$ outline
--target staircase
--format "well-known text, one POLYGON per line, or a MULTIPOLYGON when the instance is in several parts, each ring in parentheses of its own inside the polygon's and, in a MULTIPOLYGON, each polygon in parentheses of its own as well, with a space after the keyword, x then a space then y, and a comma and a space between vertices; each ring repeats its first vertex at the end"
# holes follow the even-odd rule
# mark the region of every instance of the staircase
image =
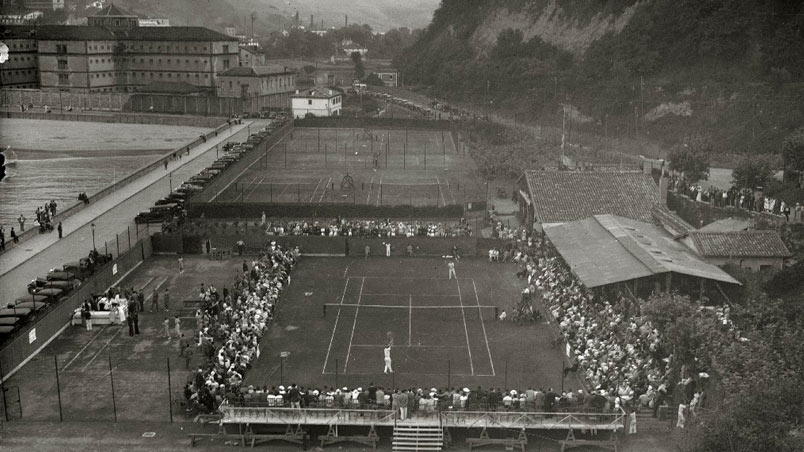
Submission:
POLYGON ((443 431, 440 426, 411 425, 397 424, 394 428, 394 435, 392 443, 393 451, 437 451, 441 450, 444 443, 443 431))

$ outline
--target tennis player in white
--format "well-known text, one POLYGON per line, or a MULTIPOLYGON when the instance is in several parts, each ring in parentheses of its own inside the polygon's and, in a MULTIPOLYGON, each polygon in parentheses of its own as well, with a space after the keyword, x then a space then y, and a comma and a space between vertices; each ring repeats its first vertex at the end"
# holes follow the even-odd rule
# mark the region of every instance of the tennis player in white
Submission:
POLYGON ((393 373, 391 355, 391 345, 388 345, 384 350, 384 361, 385 365, 384 372, 386 374, 390 372, 393 373))

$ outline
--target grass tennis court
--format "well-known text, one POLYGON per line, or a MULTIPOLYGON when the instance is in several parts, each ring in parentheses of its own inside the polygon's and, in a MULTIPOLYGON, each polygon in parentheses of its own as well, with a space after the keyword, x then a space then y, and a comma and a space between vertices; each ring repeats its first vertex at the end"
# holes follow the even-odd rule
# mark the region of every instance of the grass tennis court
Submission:
POLYGON ((443 206, 485 199, 485 185, 476 174, 474 164, 468 156, 459 152, 449 131, 425 130, 390 130, 314 128, 295 128, 286 138, 271 149, 266 159, 262 159, 245 171, 216 198, 216 202, 321 203, 349 203, 375 205, 443 206))
MULTIPOLYGON (((461 260, 457 265, 458 280, 448 280, 446 262, 442 259, 373 257, 368 259, 348 258, 304 258, 295 273, 269 333, 261 342, 261 356, 245 379, 247 384, 272 385, 293 383, 320 386, 364 386, 372 382, 386 386, 505 386, 523 388, 530 386, 561 388, 561 352, 551 345, 552 334, 547 323, 523 326, 494 319, 494 306, 508 310, 518 300, 521 282, 514 277, 514 265, 492 264, 481 259, 461 260), (394 374, 384 374, 383 349, 391 340, 394 374)), ((575 377, 565 380, 566 387, 580 387, 575 377)))

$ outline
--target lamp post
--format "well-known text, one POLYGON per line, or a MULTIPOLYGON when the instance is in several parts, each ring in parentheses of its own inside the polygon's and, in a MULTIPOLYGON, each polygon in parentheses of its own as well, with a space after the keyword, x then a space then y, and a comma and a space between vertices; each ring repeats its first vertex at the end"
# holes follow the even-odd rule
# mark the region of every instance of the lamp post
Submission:
POLYGON ((92 223, 91 224, 92 237, 93 243, 93 251, 95 251, 96 253, 95 234, 95 230, 96 226, 94 222, 92 223))

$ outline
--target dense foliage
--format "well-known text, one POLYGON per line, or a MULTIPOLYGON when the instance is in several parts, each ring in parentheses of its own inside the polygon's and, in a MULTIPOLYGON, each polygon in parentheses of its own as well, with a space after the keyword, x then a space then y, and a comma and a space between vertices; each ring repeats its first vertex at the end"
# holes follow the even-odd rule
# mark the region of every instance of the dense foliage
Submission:
POLYGON ((419 40, 394 60, 407 84, 428 87, 433 95, 469 106, 515 113, 523 120, 561 126, 561 104, 573 104, 592 120, 576 126, 585 132, 618 137, 646 137, 670 145, 686 134, 710 133, 714 140, 727 144, 718 153, 776 153, 784 136, 804 121, 804 93, 796 83, 804 78, 804 5, 794 0, 654 0, 642 3, 631 0, 604 0, 595 2, 572 0, 553 2, 546 0, 495 2, 488 0, 444 0, 419 40), (563 34, 586 33, 575 29, 598 14, 619 14, 631 6, 635 11, 621 32, 602 35, 584 52, 574 54, 517 29, 499 30, 495 46, 480 45, 480 35, 490 33, 483 20, 501 9, 519 15, 521 19, 560 21, 555 27, 567 26, 563 34), (661 103, 686 102, 692 115, 666 115, 659 121, 644 118, 661 103), (546 18, 539 16, 547 4, 559 6, 557 12, 546 18))
POLYGON ((674 351, 673 363, 676 373, 682 365, 690 372, 706 371, 715 379, 720 396, 715 405, 702 409, 688 426, 688 436, 678 446, 686 452, 787 451, 804 451, 799 428, 804 419, 804 335, 799 323, 804 319, 804 309, 799 300, 787 302, 762 298, 733 308, 731 316, 733 328, 721 323, 717 317, 701 309, 687 298, 676 295, 661 294, 653 297, 644 304, 643 312, 662 333, 667 348, 674 351))
POLYGON ((670 163, 670 169, 674 171, 682 172, 687 181, 693 183, 700 181, 707 180, 709 173, 709 159, 713 152, 713 146, 711 141, 708 137, 700 136, 695 136, 687 140, 683 143, 672 148, 668 156, 670 163))
POLYGON ((346 40, 366 47, 371 58, 393 58, 403 49, 411 45, 419 36, 421 32, 404 27, 390 30, 383 34, 375 34, 371 27, 367 25, 352 24, 348 26, 330 30, 322 36, 296 28, 289 30, 287 36, 277 33, 261 42, 268 58, 294 58, 298 57, 315 58, 328 58, 336 54, 340 45, 346 40))

